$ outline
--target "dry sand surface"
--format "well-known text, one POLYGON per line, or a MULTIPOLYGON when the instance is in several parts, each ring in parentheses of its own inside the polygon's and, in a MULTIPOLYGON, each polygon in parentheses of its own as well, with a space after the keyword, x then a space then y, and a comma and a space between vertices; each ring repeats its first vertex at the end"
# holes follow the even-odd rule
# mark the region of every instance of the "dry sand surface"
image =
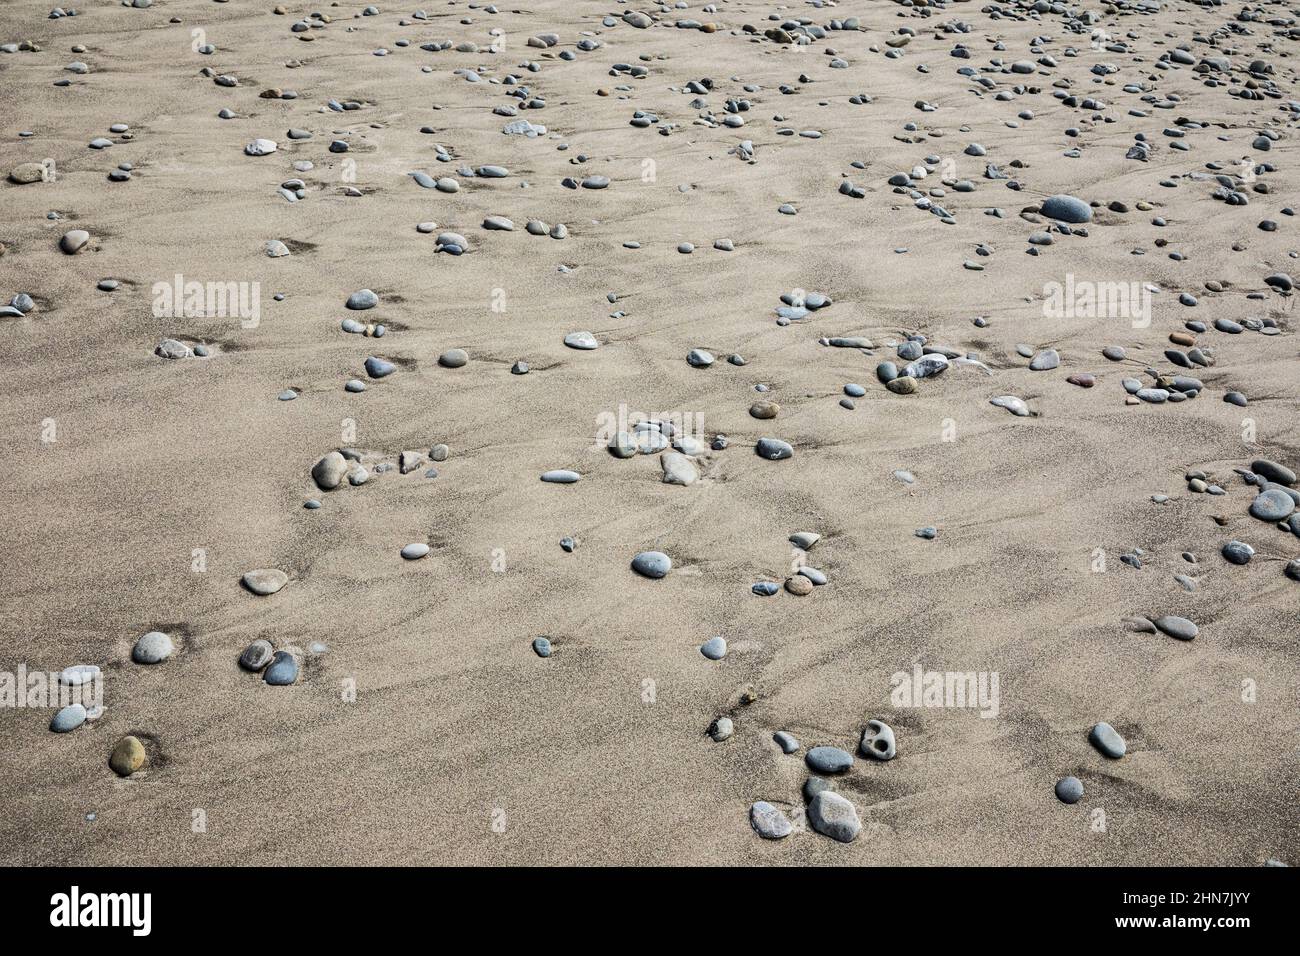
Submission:
POLYGON ((0 178, 0 303, 25 292, 0 319, 0 429, 5 454, 1 671, 101 667, 104 709, 66 733, 51 732, 52 706, 0 708, 0 861, 25 864, 1231 864, 1296 861, 1300 527, 1285 470, 1300 468, 1299 375, 1289 273, 1295 266, 1297 20, 1287 4, 1085 3, 1086 18, 1045 2, 617 4, 561 0, 410 7, 192 0, 92 1, 51 19, 49 0, 6 0, 0 11, 0 178), (998 677, 992 706, 904 707, 890 677, 917 669, 998 677), (836 800, 805 816, 808 749, 820 744, 856 755, 831 784, 860 820, 830 824, 836 800), (608 422, 676 421, 685 459, 650 453, 615 457, 608 422), (184 309, 154 290, 176 278, 258 294, 257 309, 184 309), (238 660, 256 638, 284 653, 291 686, 273 686, 238 660), (1053 305, 1051 283, 1134 293, 1066 311, 1053 305), (358 484, 319 489, 311 468, 340 447, 358 484), (871 719, 894 729, 892 761, 858 751, 871 719), (137 638, 165 632, 175 650, 156 665, 132 661, 137 638), (108 758, 126 735, 143 742, 144 765, 121 777, 108 758), (288 584, 262 597, 240 584, 250 569, 280 569, 288 584), (931 355, 897 394, 882 381, 924 347, 931 355), (1117 760, 1088 741, 1100 721, 1127 740, 1117 760), (1195 640, 1179 640, 1149 623, 1168 614, 1196 624, 1195 640), (672 558, 662 580, 631 569, 645 550, 672 558), (781 812, 760 817, 788 837, 764 840, 750 822, 758 800, 781 812), (781 586, 803 564, 823 572, 825 584, 781 586), (784 461, 755 454, 761 437, 793 447, 784 461), (1243 565, 1220 553, 1234 539, 1257 552, 1243 565), (1085 792, 1071 805, 1053 793, 1071 775, 1085 792), (568 227, 563 239, 525 230, 530 219, 568 227), (536 137, 502 133, 521 119, 546 128, 536 137), (362 288, 379 298, 372 310, 344 306, 362 288), (699 650, 714 635, 728 643, 717 662, 699 650), (576 484, 539 480, 555 468, 579 473, 576 484), (363 365, 372 355, 397 367, 376 378, 363 365), (1019 397, 1024 417, 990 402, 1019 397), (665 483, 665 463, 695 481, 665 483), (564 344, 588 330, 596 350, 564 344))

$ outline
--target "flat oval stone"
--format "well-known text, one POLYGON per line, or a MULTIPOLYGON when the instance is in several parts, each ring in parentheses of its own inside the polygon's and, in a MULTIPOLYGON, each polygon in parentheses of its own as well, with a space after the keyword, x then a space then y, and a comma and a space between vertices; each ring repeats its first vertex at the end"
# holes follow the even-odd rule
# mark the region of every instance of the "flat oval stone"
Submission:
POLYGON ((560 469, 546 471, 541 476, 542 482, 555 483, 572 483, 577 482, 581 478, 580 474, 572 470, 560 469))
POLYGON ((532 647, 534 651, 539 657, 548 658, 553 654, 552 645, 549 639, 545 637, 536 637, 532 643, 532 647))
POLYGON ((671 571, 672 561, 665 553, 657 551, 647 551, 636 554, 631 564, 633 570, 643 576, 655 579, 663 578, 671 571))
POLYGON ((727 644, 724 638, 720 636, 715 636, 701 645, 700 652, 707 658, 711 660, 721 660, 727 654, 727 644))
POLYGON ((273 647, 269 641, 262 639, 257 639, 250 643, 241 654, 239 660, 239 665, 246 670, 256 672, 263 668, 272 660, 274 653, 273 647))
POLYGON ((175 649, 174 644, 169 635, 161 632, 151 631, 140 637, 133 647, 132 658, 136 663, 150 665, 160 663, 169 658, 175 649))
POLYGON ((805 758, 809 767, 818 772, 828 774, 844 773, 851 768, 853 763, 853 756, 842 749, 830 746, 818 746, 809 750, 805 758))
POLYGON ((1089 742, 1106 756, 1115 759, 1121 758, 1126 752, 1126 743, 1122 736, 1107 723, 1101 722, 1093 726, 1089 734, 1089 742))
POLYGON ((275 686, 285 686, 293 684, 297 680, 299 672, 299 666, 295 657, 287 651, 276 651, 270 664, 266 669, 263 676, 266 683, 275 686))
POLYGON ((1084 791, 1082 783, 1075 776, 1068 776, 1058 780, 1055 786, 1055 795, 1063 802, 1067 804, 1075 804, 1083 797, 1084 791))
POLYGON ((1288 486, 1296 484, 1297 476, 1293 470, 1270 460, 1260 459, 1252 462, 1251 470, 1269 481, 1288 486))
POLYGON ((56 733, 66 733, 79 727, 87 720, 87 709, 81 704, 77 703, 66 706, 59 710, 52 718, 49 729, 56 733))
POLYGON ((428 544, 421 542, 413 542, 402 547, 400 553, 402 558, 409 560, 417 560, 424 557, 430 553, 430 547, 428 544))
POLYGON ((281 570, 272 568, 256 569, 245 573, 242 578, 243 585, 252 593, 263 596, 274 594, 283 588, 288 582, 289 578, 287 574, 281 570))
POLYGON ((1153 619, 1154 626, 1163 633, 1181 640, 1189 641, 1195 638, 1199 632, 1197 625, 1185 618, 1171 615, 1166 615, 1153 619))
POLYGON ((346 307, 351 310, 367 310, 376 307, 379 302, 379 298, 377 294, 369 289, 362 289, 353 292, 348 297, 345 303, 346 307))
POLYGON ((591 332, 587 331, 580 331, 570 333, 564 337, 564 344, 569 347, 580 350, 593 350, 599 347, 599 343, 591 332))
POLYGON ((114 747, 110 754, 109 763, 111 769, 121 777, 129 777, 144 766, 147 756, 145 748, 139 739, 134 736, 124 736, 114 747))
POLYGON ((448 368, 459 368, 464 366, 468 363, 469 359, 468 353, 463 349, 455 348, 442 353, 439 357, 439 364, 448 368))
POLYGON ((1262 492, 1253 500, 1249 510, 1250 514, 1257 519, 1269 521, 1281 521, 1287 518, 1296 508, 1296 504, 1293 498, 1285 492, 1279 489, 1271 489, 1262 492))
POLYGON ((365 361, 364 366, 367 373, 370 377, 377 379, 385 377, 396 371, 396 365, 386 360, 376 356, 369 356, 365 361))
POLYGON ((880 720, 874 719, 868 721, 867 727, 863 732, 859 749, 862 754, 883 761, 891 760, 896 754, 896 745, 895 736, 892 728, 880 720))
POLYGON ((1255 554, 1255 549, 1247 543, 1235 540, 1225 544, 1221 550, 1223 557, 1232 564, 1239 565, 1246 565, 1255 554))
POLYGON ((808 818, 811 825, 817 832, 843 843, 848 843, 855 839, 862 828, 856 809, 850 801, 831 790, 823 790, 814 796, 808 808, 808 818))
POLYGON ((792 458, 795 449, 788 443, 776 438, 765 437, 759 439, 756 445, 756 454, 768 460, 782 460, 792 458))
POLYGON ((788 818, 781 810, 763 801, 753 803, 750 810, 750 818, 751 824, 756 832, 765 839, 781 839, 787 836, 794 830, 788 818))
POLYGON ((1068 195, 1060 194, 1049 197, 1041 204, 1041 214, 1050 219, 1073 224, 1080 224, 1090 222, 1094 216, 1090 205, 1079 198, 1068 195))

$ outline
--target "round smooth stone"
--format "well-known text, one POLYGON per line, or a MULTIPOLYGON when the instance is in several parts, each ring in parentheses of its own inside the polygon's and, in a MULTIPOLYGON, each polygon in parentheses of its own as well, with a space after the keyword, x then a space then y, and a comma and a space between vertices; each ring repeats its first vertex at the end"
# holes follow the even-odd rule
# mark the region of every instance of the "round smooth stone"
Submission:
POLYGON ((75 229, 67 232, 60 238, 60 247, 63 252, 67 254, 75 254, 87 245, 90 239, 90 235, 86 230, 75 229))
POLYGON ((787 837, 793 830, 792 824, 786 815, 779 809, 764 801, 758 801, 751 806, 750 813, 751 824, 756 832, 765 839, 777 840, 787 837))
POLYGON ((71 704, 60 709, 53 717, 50 724, 50 730, 56 733, 65 733, 75 729, 85 723, 87 716, 87 709, 82 704, 71 704))
POLYGON ((809 767, 819 773, 830 774, 844 773, 852 767, 854 758, 845 750, 830 746, 818 746, 809 750, 805 758, 809 767))
POLYGON ((715 719, 710 725, 708 729, 708 735, 716 742, 722 742, 731 737, 734 733, 734 724, 730 718, 723 716, 715 719))
POLYGON ((540 657, 545 658, 549 658, 553 652, 552 645, 549 639, 545 637, 537 637, 532 643, 532 647, 535 653, 540 657))
POLYGON ((270 568, 268 569, 256 569, 245 573, 241 579, 243 584, 248 590, 257 595, 265 596, 277 593, 288 583, 289 578, 287 574, 279 569, 270 568))
POLYGON ((1117 759, 1123 757, 1126 752, 1126 743, 1122 736, 1106 722, 1101 722, 1093 726, 1089 734, 1089 742, 1108 758, 1117 759))
POLYGON ((687 360, 690 365, 697 368, 705 368, 711 366, 715 361, 715 357, 708 351, 701 349, 693 349, 688 353, 687 360))
POLYGON ((727 644, 724 638, 720 636, 715 636, 700 646, 699 651, 708 659, 717 661, 722 659, 727 654, 727 644))
POLYGON ((776 438, 765 437, 759 439, 756 445, 756 454, 768 460, 782 460, 792 458, 795 449, 788 443, 776 438))
POLYGON ((772 401, 760 401, 752 404, 749 410, 749 414, 756 419, 765 420, 769 420, 775 418, 779 412, 781 406, 777 403, 772 401))
POLYGON ((114 747, 110 754, 109 763, 111 769, 118 775, 122 777, 128 777, 142 768, 146 761, 147 756, 145 748, 139 739, 134 736, 124 736, 114 747))
POLYGON ((422 558, 429 554, 430 548, 428 544, 421 542, 413 542, 402 547, 400 553, 402 558, 409 560, 417 560, 422 558))
POLYGON ((240 655, 239 664, 243 669, 254 672, 259 671, 270 663, 274 654, 274 648, 268 640, 258 639, 250 643, 240 655))
POLYGON ((786 579, 784 586, 787 592, 796 596, 806 596, 811 593, 815 586, 813 582, 808 578, 802 575, 796 574, 786 579))
POLYGON ((335 451, 329 453, 319 460, 313 468, 311 474, 318 486, 323 490, 331 490, 336 488, 342 483, 347 471, 347 462, 341 453, 335 451))
POLYGON ((1075 776, 1067 776, 1057 781, 1055 788, 1055 793, 1058 799, 1067 804, 1074 804, 1081 800, 1084 794, 1083 784, 1075 776))
POLYGON ((671 571, 672 562, 668 555, 659 551, 647 551, 636 554, 631 564, 632 569, 637 573, 643 576, 655 579, 660 579, 664 577, 671 571))
POLYGON ((1224 545, 1221 551, 1223 558, 1234 565, 1246 565, 1256 553, 1252 546, 1244 542, 1233 540, 1224 545))
POLYGON ((463 349, 455 348, 442 353, 439 357, 439 364, 448 368, 459 368, 464 366, 468 363, 469 359, 468 353, 463 349))
POLYGON ((293 655, 286 651, 277 651, 263 675, 266 683, 275 686, 287 686, 296 682, 299 672, 299 665, 293 655))
POLYGON ((1199 632, 1198 626, 1186 618, 1170 615, 1165 615, 1153 620, 1154 626, 1163 633, 1181 640, 1189 641, 1195 638, 1199 632))
POLYGON ((896 744, 895 735, 891 727, 879 720, 871 719, 864 730, 860 743, 860 753, 882 761, 892 760, 896 754, 896 744))
POLYGON ((555 483, 574 483, 580 480, 580 474, 572 470, 560 469, 546 471, 541 476, 542 482, 555 483))
POLYGON ((564 344, 569 347, 580 350, 593 350, 599 347, 599 343, 591 332, 587 331, 580 331, 570 333, 564 337, 564 344))
POLYGON ((1094 216, 1090 205, 1077 197, 1062 194, 1050 197, 1043 202, 1041 208, 1041 213, 1044 217, 1062 222, 1073 224, 1081 224, 1090 222, 1094 216))
POLYGON ((158 664, 169 658, 175 649, 174 644, 170 636, 161 632, 153 631, 145 634, 138 639, 132 650, 132 658, 136 663, 148 665, 158 664))
POLYGON ((1249 510, 1251 515, 1258 519, 1268 521, 1281 521, 1287 518, 1296 508, 1296 504, 1293 498, 1284 491, 1274 488, 1262 492, 1253 500, 1249 510))
POLYGON ((379 302, 379 298, 377 294, 369 289, 362 289, 353 292, 348 297, 345 304, 348 309, 353 310, 367 310, 376 307, 379 302))
POLYGON ((808 807, 808 818, 813 829, 822 834, 843 843, 851 842, 860 833, 861 825, 856 809, 850 801, 831 790, 823 790, 815 795, 808 807))
POLYGON ((858 398, 865 396, 866 392, 865 388, 858 384, 850 383, 845 385, 843 389, 847 396, 858 398))

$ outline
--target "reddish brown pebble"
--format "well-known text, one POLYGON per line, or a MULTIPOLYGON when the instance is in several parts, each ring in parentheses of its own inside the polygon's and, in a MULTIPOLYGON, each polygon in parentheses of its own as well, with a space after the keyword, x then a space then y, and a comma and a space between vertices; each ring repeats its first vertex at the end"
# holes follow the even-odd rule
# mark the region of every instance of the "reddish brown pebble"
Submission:
POLYGON ((1090 373, 1076 373, 1069 376, 1066 380, 1070 383, 1085 388, 1090 388, 1094 386, 1095 382, 1095 376, 1090 373))

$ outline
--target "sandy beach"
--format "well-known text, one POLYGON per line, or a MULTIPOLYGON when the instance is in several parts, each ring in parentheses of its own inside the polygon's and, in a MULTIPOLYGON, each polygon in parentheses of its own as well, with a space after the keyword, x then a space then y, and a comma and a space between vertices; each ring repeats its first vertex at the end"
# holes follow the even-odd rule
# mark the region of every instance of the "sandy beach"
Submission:
POLYGON ((605 3, 302 5, 243 0, 92 0, 70 17, 32 0, 9 0, 0 19, 0 293, 0 433, 10 466, 3 501, 0 673, 94 665, 103 700, 52 732, 57 706, 0 706, 0 862, 16 864, 1232 865, 1295 863, 1300 612, 1300 357, 1294 329, 1297 26, 1284 5, 1204 7, 1184 0, 1094 5, 1084 21, 1049 3, 605 3), (924 695, 929 675, 985 691, 976 701, 924 695), (891 760, 862 746, 872 720, 892 731, 891 760), (142 748, 123 773, 109 758, 127 736, 142 748), (662 578, 632 567, 648 551, 670 559, 662 578))

